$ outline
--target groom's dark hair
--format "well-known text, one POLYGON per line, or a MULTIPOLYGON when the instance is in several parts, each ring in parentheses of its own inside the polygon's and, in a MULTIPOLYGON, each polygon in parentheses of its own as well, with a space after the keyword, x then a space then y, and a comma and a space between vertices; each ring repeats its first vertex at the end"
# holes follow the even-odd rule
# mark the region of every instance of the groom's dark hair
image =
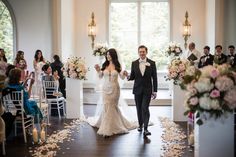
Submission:
POLYGON ((142 45, 141 44, 138 48, 138 50, 142 48, 143 48, 147 51, 145 52, 148 52, 148 48, 146 46, 142 45))

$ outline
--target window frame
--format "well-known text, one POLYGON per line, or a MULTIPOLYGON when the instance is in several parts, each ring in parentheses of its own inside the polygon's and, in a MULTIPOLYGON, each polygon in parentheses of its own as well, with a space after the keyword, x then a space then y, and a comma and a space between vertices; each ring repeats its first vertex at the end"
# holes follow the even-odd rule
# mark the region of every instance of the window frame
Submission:
POLYGON ((16 55, 16 50, 18 49, 17 38, 17 25, 15 15, 13 10, 10 4, 7 0, 1 0, 4 5, 5 5, 9 12, 11 17, 13 29, 13 53, 12 51, 13 55, 13 59, 12 62, 13 62, 16 55))

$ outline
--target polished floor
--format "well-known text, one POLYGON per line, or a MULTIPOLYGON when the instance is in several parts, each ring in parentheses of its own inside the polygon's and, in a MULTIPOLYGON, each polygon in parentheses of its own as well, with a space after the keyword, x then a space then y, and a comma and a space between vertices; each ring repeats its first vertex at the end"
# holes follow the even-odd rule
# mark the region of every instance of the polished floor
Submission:
MULTIPOLYGON (((158 120, 155 125, 149 127, 149 131, 153 134, 148 138, 143 138, 143 135, 136 130, 131 130, 128 134, 118 135, 107 138, 105 138, 96 134, 97 129, 93 128, 85 123, 84 123, 79 126, 80 131, 73 134, 72 137, 76 140, 68 142, 66 141, 60 144, 61 148, 57 153, 56 157, 157 157, 161 156, 161 147, 162 143, 161 139, 162 129, 158 120)), ((16 137, 12 136, 7 140, 6 149, 7 157, 28 157, 32 155, 29 152, 29 147, 32 147, 32 143, 24 144, 23 141, 23 136, 16 137)), ((165 106, 154 106, 150 107, 151 115, 155 117, 162 116, 166 117, 170 117, 171 111, 171 107, 165 106)), ((52 125, 48 129, 49 134, 56 130, 63 128, 65 122, 67 123, 70 121, 65 119, 60 120, 56 117, 52 117, 50 121, 52 125)), ((90 116, 94 114, 95 109, 95 105, 88 105, 84 104, 84 111, 85 115, 90 116)), ((186 149, 183 157, 193 157, 193 151, 186 149)), ((182 122, 181 126, 186 132, 186 124, 182 122)), ((132 110, 135 108, 131 106, 132 110)))

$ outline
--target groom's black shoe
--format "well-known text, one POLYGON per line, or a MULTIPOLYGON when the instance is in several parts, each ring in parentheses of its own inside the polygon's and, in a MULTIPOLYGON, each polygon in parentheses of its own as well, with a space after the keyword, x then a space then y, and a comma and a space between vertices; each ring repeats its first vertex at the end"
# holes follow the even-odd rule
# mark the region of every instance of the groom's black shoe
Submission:
POLYGON ((138 127, 137 130, 137 131, 142 132, 142 127, 138 127))
POLYGON ((150 136, 151 134, 152 133, 147 130, 144 130, 144 131, 143 135, 146 136, 150 136))

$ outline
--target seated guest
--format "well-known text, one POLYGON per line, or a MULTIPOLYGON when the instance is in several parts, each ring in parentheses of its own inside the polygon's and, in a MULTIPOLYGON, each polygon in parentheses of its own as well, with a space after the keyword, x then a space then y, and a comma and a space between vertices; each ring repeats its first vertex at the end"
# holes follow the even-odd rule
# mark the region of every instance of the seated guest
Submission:
POLYGON ((57 72, 54 72, 52 76, 52 69, 50 65, 49 64, 45 64, 44 66, 43 64, 42 70, 44 73, 43 77, 42 75, 42 80, 45 81, 55 81, 59 80, 59 77, 57 72))
POLYGON ((221 65, 222 64, 227 63, 227 56, 226 55, 222 53, 222 46, 221 45, 217 45, 215 48, 215 50, 214 63, 217 64, 221 65))
POLYGON ((62 69, 63 65, 63 64, 60 60, 59 56, 57 55, 55 55, 53 56, 54 62, 51 63, 52 72, 54 73, 56 71, 58 72, 59 80, 59 86, 60 90, 65 98, 66 95, 65 88, 65 78, 61 69, 62 69))
POLYGON ((214 57, 214 56, 210 54, 210 47, 209 46, 205 46, 203 50, 204 50, 204 54, 206 55, 201 56, 199 61, 198 68, 201 68, 208 65, 213 65, 214 57))
POLYGON ((7 78, 9 76, 9 72, 13 69, 17 67, 16 66, 11 64, 9 64, 6 69, 6 73, 5 74, 7 78))
POLYGON ((14 90, 19 91, 23 90, 24 104, 24 109, 26 113, 26 114, 34 116, 36 121, 39 116, 39 120, 42 120, 42 114, 36 102, 32 100, 29 100, 31 94, 32 86, 34 82, 34 79, 31 79, 30 82, 28 90, 25 89, 20 80, 21 80, 21 75, 22 73, 20 69, 16 68, 10 71, 8 81, 7 88, 13 89, 14 90))
POLYGON ((229 54, 227 57, 228 57, 228 63, 232 66, 230 67, 236 68, 236 54, 234 53, 235 51, 235 47, 233 45, 229 45, 231 46, 228 46, 229 54))

